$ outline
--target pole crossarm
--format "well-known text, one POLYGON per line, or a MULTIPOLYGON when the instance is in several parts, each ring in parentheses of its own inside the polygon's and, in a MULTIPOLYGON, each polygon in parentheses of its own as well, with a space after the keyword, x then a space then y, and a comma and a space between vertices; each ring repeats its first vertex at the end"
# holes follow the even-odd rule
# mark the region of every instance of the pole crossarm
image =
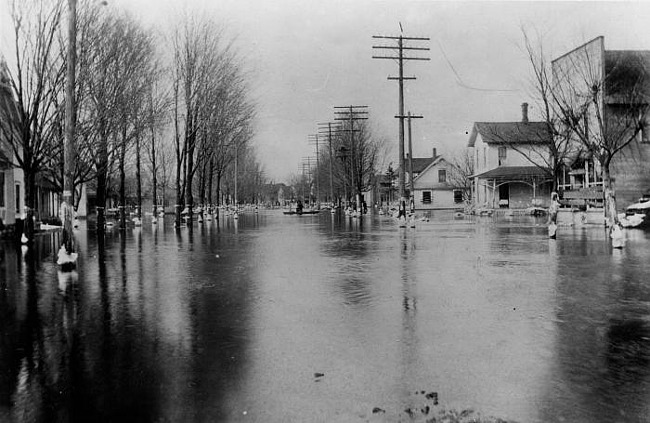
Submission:
POLYGON ((428 37, 417 37, 397 36, 391 36, 375 35, 371 38, 378 39, 384 39, 405 40, 415 40, 428 41, 431 39, 428 37))
POLYGON ((401 56, 403 57, 383 56, 372 56, 373 59, 382 59, 403 60, 421 60, 426 61, 430 60, 430 58, 420 57, 407 57, 401 56))
POLYGON ((399 116, 401 115, 396 115, 395 118, 413 119, 419 118, 423 118, 423 116, 417 115, 407 115, 399 116))
POLYGON ((387 79, 390 80, 414 80, 418 79, 414 76, 406 77, 400 77, 388 76, 387 79))
MULTIPOLYGON (((409 50, 426 51, 430 51, 430 48, 426 47, 413 47, 405 46, 401 48, 403 49, 401 50, 409 50)), ((373 46, 372 48, 380 49, 384 49, 399 50, 399 46, 373 46)))

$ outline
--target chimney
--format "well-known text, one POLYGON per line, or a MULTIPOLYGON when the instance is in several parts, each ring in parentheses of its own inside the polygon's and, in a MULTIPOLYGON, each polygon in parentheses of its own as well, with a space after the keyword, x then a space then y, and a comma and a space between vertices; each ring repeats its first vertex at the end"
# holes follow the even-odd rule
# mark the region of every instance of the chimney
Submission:
POLYGON ((435 148, 433 148, 432 153, 432 157, 435 159, 437 156, 437 149, 435 148))
POLYGON ((528 115, 528 103, 522 103, 521 107, 522 113, 522 121, 523 123, 527 123, 529 122, 528 115))

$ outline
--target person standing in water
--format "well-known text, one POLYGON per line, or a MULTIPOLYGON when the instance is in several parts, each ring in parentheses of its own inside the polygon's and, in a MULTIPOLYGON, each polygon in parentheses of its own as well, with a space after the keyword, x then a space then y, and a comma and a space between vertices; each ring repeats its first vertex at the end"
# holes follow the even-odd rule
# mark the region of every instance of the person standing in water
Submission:
POLYGON ((548 228, 549 230, 549 237, 554 239, 556 237, 557 223, 557 217, 559 210, 560 203, 559 202, 559 195, 555 192, 551 192, 551 203, 548 210, 549 216, 548 228))

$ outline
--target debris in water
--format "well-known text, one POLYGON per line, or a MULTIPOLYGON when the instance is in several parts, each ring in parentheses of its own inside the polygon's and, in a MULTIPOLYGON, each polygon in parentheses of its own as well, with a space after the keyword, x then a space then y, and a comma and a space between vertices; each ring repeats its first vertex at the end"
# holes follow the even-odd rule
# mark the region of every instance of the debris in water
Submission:
POLYGON ((376 408, 373 408, 372 413, 374 414, 381 413, 385 413, 385 410, 378 407, 374 407, 376 408))

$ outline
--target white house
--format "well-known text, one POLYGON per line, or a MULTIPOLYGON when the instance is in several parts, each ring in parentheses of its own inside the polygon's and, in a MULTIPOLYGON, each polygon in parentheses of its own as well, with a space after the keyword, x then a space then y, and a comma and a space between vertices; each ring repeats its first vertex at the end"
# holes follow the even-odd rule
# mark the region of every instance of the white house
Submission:
POLYGON ((549 163, 550 132, 545 122, 529 122, 527 106, 525 102, 522 106, 522 120, 518 122, 475 122, 468 144, 473 150, 474 168, 472 196, 475 206, 486 208, 527 208, 533 206, 543 206, 549 203, 553 177, 545 164, 549 163))
POLYGON ((454 209, 463 207, 463 193, 462 189, 458 189, 453 185, 451 176, 453 171, 453 166, 441 156, 436 156, 429 164, 429 165, 418 173, 414 180, 413 193, 414 204, 415 210, 454 209))

